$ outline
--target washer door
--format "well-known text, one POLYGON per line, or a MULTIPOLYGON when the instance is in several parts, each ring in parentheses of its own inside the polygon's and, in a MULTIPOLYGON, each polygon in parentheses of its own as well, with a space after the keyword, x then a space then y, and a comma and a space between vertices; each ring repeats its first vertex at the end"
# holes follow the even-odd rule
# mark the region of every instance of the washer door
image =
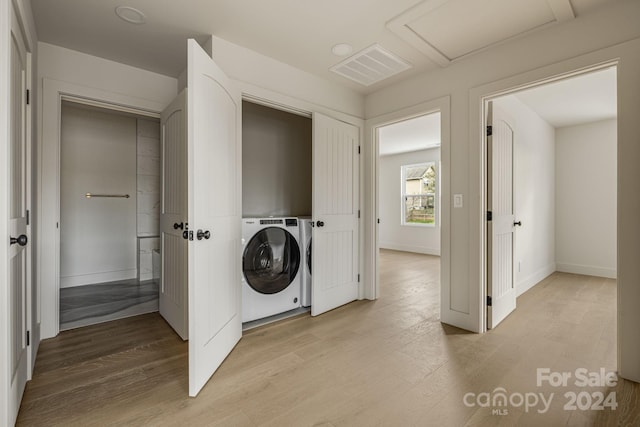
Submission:
POLYGON ((283 228, 275 227, 268 227, 255 234, 245 248, 243 255, 243 273, 248 284, 257 292, 264 294, 275 294, 287 288, 295 278, 300 264, 300 249, 293 235, 283 228))

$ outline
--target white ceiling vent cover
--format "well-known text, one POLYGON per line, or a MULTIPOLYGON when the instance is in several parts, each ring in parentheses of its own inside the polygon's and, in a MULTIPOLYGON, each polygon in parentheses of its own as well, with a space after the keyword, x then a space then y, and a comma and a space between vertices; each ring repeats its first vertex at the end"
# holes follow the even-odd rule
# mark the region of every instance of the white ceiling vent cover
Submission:
POLYGON ((368 86, 388 78, 412 67, 408 62, 378 45, 375 44, 355 54, 336 65, 330 68, 331 71, 365 86, 368 86))

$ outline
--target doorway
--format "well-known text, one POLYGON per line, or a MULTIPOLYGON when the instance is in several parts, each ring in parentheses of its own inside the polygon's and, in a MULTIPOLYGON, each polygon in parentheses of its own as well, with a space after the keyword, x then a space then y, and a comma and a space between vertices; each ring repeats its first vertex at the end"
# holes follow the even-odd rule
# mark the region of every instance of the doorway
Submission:
MULTIPOLYGON (((492 221, 487 221, 487 311, 503 311, 505 318, 516 305, 516 298, 546 278, 569 273, 585 282, 600 280, 614 283, 617 276, 616 234, 617 202, 617 99, 616 66, 608 66, 526 89, 520 89, 485 100, 485 115, 489 112, 488 105, 492 104, 494 123, 497 118, 513 129, 512 181, 513 185, 512 213, 508 233, 513 248, 503 253, 491 243, 490 229, 496 218, 494 206, 487 202, 487 211, 492 213, 492 221), (513 307, 504 311, 499 298, 509 292, 513 294, 513 307), (507 261, 496 264, 496 257, 507 261)), ((487 328, 495 327, 503 319, 492 319, 487 316, 487 328)), ((487 184, 491 185, 490 167, 487 167, 487 184)), ((501 156, 499 151, 490 157, 494 160, 501 156)))
POLYGON ((158 310, 159 253, 160 165, 160 125, 158 120, 129 113, 63 100, 61 104, 60 195, 60 331, 158 310))
POLYGON ((425 296, 422 306, 427 306, 437 317, 440 304, 441 207, 441 112, 432 112, 425 114, 401 119, 378 128, 377 173, 378 178, 377 203, 378 220, 377 259, 377 274, 380 284, 384 289, 381 294, 386 294, 393 298, 401 298, 407 294, 425 296))

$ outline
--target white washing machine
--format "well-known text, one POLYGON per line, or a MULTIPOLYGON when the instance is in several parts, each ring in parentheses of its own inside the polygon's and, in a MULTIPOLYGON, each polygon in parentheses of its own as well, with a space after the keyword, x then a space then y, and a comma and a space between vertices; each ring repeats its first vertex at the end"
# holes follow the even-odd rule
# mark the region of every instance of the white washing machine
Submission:
POLYGON ((312 241, 312 234, 311 217, 299 217, 300 233, 300 242, 301 258, 303 266, 301 267, 302 271, 301 282, 302 289, 301 298, 301 305, 304 307, 311 307, 311 295, 312 277, 311 273, 312 241))
POLYGON ((301 265, 298 218, 243 218, 242 231, 242 321, 246 322, 270 316, 292 310, 300 307, 301 285, 301 265))

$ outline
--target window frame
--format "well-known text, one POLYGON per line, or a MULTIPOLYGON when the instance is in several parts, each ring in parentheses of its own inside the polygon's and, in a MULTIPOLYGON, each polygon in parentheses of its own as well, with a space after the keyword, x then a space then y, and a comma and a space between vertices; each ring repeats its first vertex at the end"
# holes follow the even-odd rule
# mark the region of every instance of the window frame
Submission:
POLYGON ((440 190, 440 174, 439 161, 435 160, 430 160, 418 163, 401 165, 400 170, 401 179, 400 184, 401 185, 400 194, 401 216, 400 215, 401 226, 416 227, 435 227, 439 226, 440 190), (433 212, 434 219, 434 223, 415 223, 406 221, 406 196, 416 196, 406 194, 406 171, 411 168, 421 166, 433 167, 435 174, 435 189, 433 193, 424 193, 424 195, 429 195, 433 194, 434 202, 433 212))

